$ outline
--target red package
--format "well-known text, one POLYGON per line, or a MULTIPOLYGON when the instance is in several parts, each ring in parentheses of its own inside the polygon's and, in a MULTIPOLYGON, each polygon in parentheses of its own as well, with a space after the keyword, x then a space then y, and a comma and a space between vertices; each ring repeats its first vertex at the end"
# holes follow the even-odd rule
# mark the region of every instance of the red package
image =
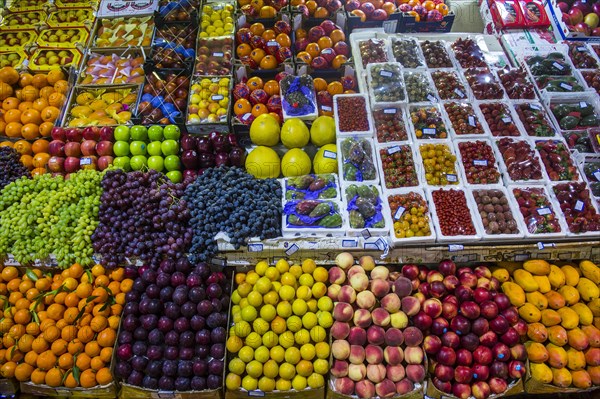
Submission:
POLYGON ((526 28, 526 23, 517 0, 492 0, 490 7, 491 12, 496 25, 505 28, 526 28))
POLYGON ((544 28, 550 26, 550 22, 548 17, 545 11, 544 6, 542 2, 538 0, 519 0, 519 5, 527 27, 544 28))

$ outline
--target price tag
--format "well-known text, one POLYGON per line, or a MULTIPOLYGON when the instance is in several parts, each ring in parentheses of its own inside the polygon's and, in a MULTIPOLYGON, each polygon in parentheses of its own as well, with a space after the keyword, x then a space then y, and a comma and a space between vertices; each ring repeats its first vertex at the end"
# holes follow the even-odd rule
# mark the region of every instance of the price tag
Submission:
POLYGON ((450 182, 457 182, 458 180, 457 175, 455 174, 446 174, 447 181, 450 182))
POLYGON ((482 166, 487 167, 488 165, 488 161, 486 160, 473 160, 473 165, 478 166, 482 166))
POLYGON ((393 75, 394 74, 390 71, 386 70, 381 70, 380 72, 380 76, 385 77, 392 77, 393 75))
POLYGON ((262 252, 263 250, 263 244, 259 243, 251 243, 253 244, 248 244, 248 252, 262 252))
POLYGON ((333 49, 329 48, 328 48, 321 50, 321 54, 331 54, 333 53, 333 49))
POLYGON ((58 396, 71 396, 72 394, 72 393, 69 389, 59 388, 55 388, 55 391, 58 396))
POLYGON ((577 51, 580 52, 587 52, 587 49, 585 47, 581 46, 579 47, 577 47, 577 51))
POLYGON ((538 249, 541 250, 542 250, 547 247, 555 247, 555 244, 553 243, 549 243, 545 244, 542 242, 538 242, 537 245, 538 249))
POLYGON ((211 95, 211 100, 215 101, 219 101, 223 99, 225 97, 222 95, 213 95, 212 97, 211 95))
POLYGON ((428 135, 436 135, 436 129, 434 128, 424 128, 423 130, 423 134, 428 135))
POLYGON ((564 66, 557 62, 554 62, 552 65, 557 69, 561 71, 564 70, 564 66))
POLYGON ((89 165, 93 164, 92 163, 92 159, 88 157, 85 157, 80 159, 80 166, 89 165))
POLYGON ((370 242, 366 242, 363 247, 364 247, 365 250, 377 250, 379 249, 376 243, 370 242))
POLYGON ((395 114, 397 113, 397 109, 395 108, 388 108, 383 110, 384 114, 395 114))
POLYGON ((361 236, 365 239, 367 239, 371 237, 371 234, 369 230, 367 229, 365 229, 361 231, 361 236))
POLYGON ((325 150, 323 154, 324 157, 326 158, 333 159, 337 159, 337 154, 338 153, 326 150, 325 150))
POLYGON ((464 245, 460 244, 449 244, 448 248, 449 252, 455 252, 464 250, 464 245))
POLYGON ((600 181, 600 169, 592 173, 592 174, 597 181, 600 181))
POLYGON ((406 209, 403 207, 399 207, 394 214, 394 219, 396 220, 400 220, 406 209))
POLYGON ((542 107, 536 104, 530 104, 530 109, 537 110, 542 110, 542 107))
POLYGON ((253 391, 248 391, 248 396, 255 397, 263 397, 265 396, 265 392, 260 390, 251 390, 253 391))
POLYGON ((392 146, 394 147, 389 147, 387 150, 388 154, 392 155, 393 154, 401 151, 401 147, 399 146, 392 146))
POLYGON ((574 207, 575 210, 580 212, 584 210, 585 205, 583 201, 577 200, 574 207))
POLYGON ((469 115, 468 118, 468 124, 473 127, 476 127, 476 120, 475 116, 471 115, 469 115))
POLYGON ((437 100, 434 95, 430 94, 429 95, 428 93, 427 98, 430 102, 436 102, 437 100))
POLYGON ((223 7, 223 5, 219 4, 215 5, 213 5, 212 8, 213 10, 217 11, 222 9, 223 7))
POLYGON ((386 248, 387 244, 384 239, 380 237, 380 239, 379 237, 375 243, 378 249, 382 251, 384 251, 386 248))
POLYGON ((582 108, 582 109, 587 107, 588 106, 587 102, 583 101, 582 100, 579 104, 580 108, 582 108))
POLYGON ((222 52, 215 52, 211 55, 214 57, 223 57, 224 55, 224 53, 222 52))
POLYGON ((502 120, 503 123, 507 124, 512 123, 512 118, 510 117, 503 117, 502 120))
POLYGON ((342 248, 356 248, 358 245, 358 241, 355 239, 343 239, 342 242, 342 248))
POLYGON ((211 267, 218 267, 223 268, 227 266, 227 261, 225 258, 219 257, 214 257, 210 259, 211 267))
POLYGON ((290 256, 299 250, 299 248, 296 244, 292 244, 285 252, 287 256, 290 256))
POLYGON ((551 209, 547 207, 542 207, 544 208, 539 208, 537 209, 537 213, 541 216, 543 216, 548 215, 553 213, 551 209))
POLYGON ((247 113, 242 116, 241 120, 245 122, 249 120, 251 118, 252 114, 251 113, 247 113))
POLYGON ((465 94, 459 89, 457 87, 454 91, 454 93, 458 95, 460 98, 464 98, 465 96, 465 94))
POLYGON ((566 83, 562 82, 560 83, 560 87, 561 87, 566 90, 568 91, 572 91, 573 87, 570 85, 566 83))
POLYGON ((279 46, 278 42, 273 40, 271 40, 266 43, 266 45, 269 47, 275 47, 279 46))
POLYGON ((332 107, 324 105, 321 107, 323 111, 331 112, 332 111, 332 107))

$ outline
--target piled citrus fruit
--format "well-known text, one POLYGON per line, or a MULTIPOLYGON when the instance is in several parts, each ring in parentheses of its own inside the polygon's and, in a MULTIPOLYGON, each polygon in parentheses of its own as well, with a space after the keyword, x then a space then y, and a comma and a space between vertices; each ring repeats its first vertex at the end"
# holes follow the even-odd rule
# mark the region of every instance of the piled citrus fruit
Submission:
POLYGON ((25 139, 21 139, 13 143, 8 141, 0 143, 0 147, 5 146, 14 148, 20 156, 21 163, 31 172, 32 176, 40 175, 47 172, 46 167, 50 158, 49 149, 50 142, 44 138, 39 138, 32 142, 25 139))
POLYGON ((2 101, 0 113, 0 135, 16 138, 22 138, 28 140, 35 140, 41 137, 50 137, 51 131, 67 99, 68 84, 66 75, 59 69, 33 75, 25 72, 21 73, 11 67, 0 68, 0 101, 2 101))
POLYGON ((300 265, 290 265, 283 258, 273 267, 263 261, 258 263, 252 272, 236 274, 237 289, 232 293, 232 316, 234 324, 230 331, 226 346, 231 355, 226 378, 226 389, 234 391, 241 388, 249 391, 259 389, 265 392, 276 391, 302 390, 307 388, 316 389, 324 386, 324 376, 328 373, 330 348, 327 337, 327 330, 333 323, 332 311, 334 302, 327 296, 328 271, 324 268, 316 266, 313 260, 307 259, 300 265))
POLYGON ((125 277, 125 269, 115 269, 108 275, 100 264, 86 271, 77 263, 61 272, 53 275, 29 269, 22 275, 17 268, 10 266, 2 267, 0 274, 0 306, 5 310, 0 325, 0 376, 4 378, 15 378, 19 381, 56 387, 74 388, 79 387, 88 388, 111 383, 113 379, 110 369, 110 362, 126 294, 133 287, 133 280, 125 277))

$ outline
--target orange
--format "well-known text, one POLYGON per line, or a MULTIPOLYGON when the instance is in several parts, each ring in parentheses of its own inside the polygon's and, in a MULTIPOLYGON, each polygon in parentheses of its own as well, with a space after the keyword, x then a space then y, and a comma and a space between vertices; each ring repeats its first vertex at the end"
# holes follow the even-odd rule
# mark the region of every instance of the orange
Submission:
POLYGON ((27 352, 24 358, 25 363, 29 364, 35 367, 37 363, 37 359, 38 355, 37 353, 33 351, 28 351, 30 352, 27 352))
POLYGON ((306 47, 305 51, 310 54, 312 58, 319 56, 320 52, 320 48, 318 44, 316 43, 309 43, 306 47))
POLYGON ((29 73, 24 73, 20 75, 20 78, 18 83, 21 88, 27 86, 27 85, 31 85, 33 77, 34 76, 29 73))
POLYGON ((273 40, 275 39, 277 35, 274 30, 270 29, 266 29, 262 34, 261 37, 266 41, 273 40))
POLYGON ((29 300, 24 297, 22 297, 15 302, 14 306, 17 310, 26 309, 28 310, 31 303, 29 300))
POLYGON ((124 279, 121 283, 121 292, 126 293, 130 292, 132 290, 133 284, 133 280, 128 278, 126 279, 124 279))
POLYGON ((25 297, 30 301, 32 301, 36 299, 40 293, 38 289, 36 288, 31 288, 26 292, 25 297))
POLYGON ((66 341, 69 342, 73 340, 77 337, 77 332, 78 330, 76 326, 72 325, 66 325, 61 331, 61 338, 66 341))
POLYGON ((75 293, 79 299, 84 299, 90 296, 93 290, 93 286, 89 283, 82 283, 80 284, 79 284, 75 291, 75 293))
POLYGON ((48 103, 50 106, 54 106, 59 108, 63 106, 66 101, 66 97, 64 93, 61 93, 57 92, 52 94, 48 97, 48 103))
MULTIPOLYGON (((6 333, 2 339, 2 345, 8 349, 11 349, 11 350, 6 352, 5 357, 8 361, 13 360, 12 358, 13 352, 11 348, 16 344, 16 340, 15 339, 12 335, 7 334, 6 333)), ((15 350, 17 349, 15 346, 15 350)))
POLYGON ((277 12, 277 11, 274 7, 270 6, 265 6, 259 9, 259 17, 262 18, 274 18, 277 12))
POLYGON ((270 80, 264 83, 263 90, 270 96, 277 95, 280 93, 280 89, 279 84, 276 80, 270 80))
POLYGON ((256 36, 262 36, 263 32, 264 34, 265 29, 264 25, 261 23, 253 23, 249 28, 252 34, 256 36))
POLYGON ((86 353, 83 352, 79 354, 78 353, 75 363, 77 367, 81 370, 86 370, 90 368, 91 359, 89 357, 86 353))
POLYGON ((69 342, 68 347, 68 353, 72 355, 74 355, 83 351, 84 350, 84 346, 79 339, 74 339, 73 341, 69 342))
POLYGON ((24 166, 30 170, 34 169, 33 168, 33 164, 32 166, 33 160, 32 156, 28 155, 23 155, 22 157, 21 155, 20 161, 24 166))
POLYGON ((24 325, 28 324, 31 320, 32 317, 30 312, 26 309, 21 309, 16 312, 16 313, 14 317, 14 321, 19 324, 24 325))
POLYGON ((70 325, 75 323, 77 319, 77 317, 79 313, 79 309, 76 307, 68 307, 64 314, 64 319, 67 324, 70 325))
POLYGON ((323 36, 318 39, 317 43, 320 49, 330 48, 333 47, 333 41, 330 37, 326 36, 323 36))
POLYGON ((291 40, 288 34, 282 33, 281 33, 277 35, 275 39, 282 47, 291 47, 291 40))
POLYGON ((296 30, 296 39, 306 38, 308 33, 306 33, 308 32, 304 29, 301 28, 296 30))
POLYGON ((62 329, 68 325, 69 325, 65 319, 63 318, 59 320, 58 320, 55 325, 58 329, 62 331, 62 329))
POLYGON ((114 315, 109 317, 108 318, 108 326, 113 329, 118 329, 119 324, 120 320, 120 316, 116 316, 114 315))
POLYGON ((59 357, 58 362, 59 367, 65 370, 71 369, 74 363, 73 357, 74 356, 69 353, 64 353, 59 357))
POLYGON ((104 348, 102 348, 99 356, 100 360, 101 360, 105 363, 110 363, 112 357, 113 349, 114 348, 106 347, 104 348))
POLYGON ((17 278, 19 273, 17 268, 13 266, 7 266, 3 268, 1 273, 0 274, 0 275, 5 282, 8 282, 16 278, 17 278))
POLYGON ((46 106, 41 112, 41 117, 43 121, 48 122, 54 122, 58 117, 60 113, 60 111, 57 107, 51 106, 46 106))
POLYGON ((32 150, 34 154, 41 153, 48 153, 49 147, 49 141, 44 139, 37 139, 32 145, 32 150))
POLYGON ((0 82, 0 100, 3 100, 11 96, 15 93, 15 97, 20 100, 20 96, 17 93, 13 91, 13 88, 9 85, 3 82, 0 82))
POLYGON ((315 12, 318 6, 318 4, 313 0, 308 0, 305 4, 309 11, 310 15, 314 15, 315 12))
POLYGON ((42 121, 41 115, 40 112, 34 109, 27 109, 21 116, 21 123, 25 124, 32 123, 39 125, 42 121))
MULTIPOLYGON (((40 323, 40 328, 41 332, 43 332, 48 328, 55 325, 56 323, 56 321, 52 319, 48 318, 47 318, 40 323)), ((39 316, 39 314, 42 312, 38 313, 38 318, 39 316)), ((47 310, 46 313, 47 315, 47 310)))
POLYGON ((17 345, 19 350, 24 353, 30 352, 32 347, 32 344, 35 338, 31 335, 27 334, 23 334, 18 341, 17 345))
POLYGON ((28 85, 22 89, 21 95, 23 100, 26 101, 30 101, 32 102, 39 98, 39 89, 32 85, 28 85))
POLYGON ((55 69, 47 73, 47 81, 49 85, 53 85, 57 83, 58 81, 67 79, 65 75, 61 69, 55 69))
POLYGON ((47 350, 40 354, 37 358, 36 364, 38 368, 45 371, 49 370, 55 366, 57 361, 57 358, 51 350, 47 350))
POLYGON ((51 283, 49 278, 45 277, 47 278, 42 278, 38 279, 35 283, 36 288, 41 291, 47 291, 50 287, 51 283))
POLYGON ((40 98, 47 100, 54 92, 55 94, 55 90, 54 88, 50 86, 43 87, 45 88, 40 89, 40 94, 39 92, 40 98))
POLYGON ((108 298, 108 294, 107 290, 103 287, 98 287, 93 290, 91 295, 96 297, 93 302, 96 303, 105 303, 108 298))
POLYGON ((259 104, 254 105, 251 112, 254 117, 257 117, 261 115, 269 112, 267 106, 263 104, 259 103, 259 104))
POLYGON ((39 127, 39 131, 41 136, 44 137, 49 137, 51 136, 51 132, 54 126, 54 123, 52 122, 43 122, 39 127))
POLYGON ((42 98, 38 98, 33 101, 33 108, 40 112, 45 108, 48 106, 48 102, 46 99, 42 98))
POLYGON ((88 313, 84 313, 84 314, 79 321, 79 323, 78 323, 80 327, 86 326, 90 326, 91 321, 93 317, 92 314, 88 313))
POLYGON ((104 385, 108 384, 113 381, 112 375, 109 369, 110 368, 104 367, 96 372, 96 380, 99 385, 104 385))
MULTIPOLYGON (((23 294, 25 294, 29 289, 33 288, 34 284, 33 281, 24 278, 22 282, 19 285, 19 291, 23 294)), ((31 147, 30 143, 29 146, 31 147)))
POLYGON ((48 370, 45 376, 45 384, 51 387, 57 387, 61 385, 62 384, 63 376, 63 371, 56 367, 53 368, 49 370, 48 370))
MULTIPOLYGON (((7 147, 11 148, 13 147, 13 143, 9 141, 4 141, 0 142, 0 147, 7 147)), ((2 120, 0 120, 0 134, 4 134, 4 128, 6 127, 6 123, 2 120)))
POLYGON ((40 89, 46 86, 48 86, 48 82, 47 77, 45 74, 37 74, 33 77, 31 85, 33 85, 35 88, 40 89))
POLYGON ((62 306, 64 305, 58 303, 54 303, 49 306, 47 310, 49 318, 50 318, 56 321, 62 318, 64 314, 65 310, 65 306, 62 306))
POLYGON ((17 138, 17 137, 21 137, 21 134, 22 124, 18 122, 11 122, 6 125, 5 132, 8 137, 17 138))
POLYGON ((347 61, 347 57, 342 54, 340 54, 336 56, 332 62, 332 66, 334 69, 338 69, 342 67, 342 65, 346 63, 347 61))
POLYGON ((90 342, 94 337, 94 332, 91 328, 90 326, 84 326, 79 329, 79 330, 77 334, 77 338, 84 344, 90 342))
POLYGON ((45 340, 49 342, 53 342, 59 338, 61 336, 61 332, 59 328, 55 325, 56 326, 51 326, 46 329, 42 334, 45 340))
POLYGON ((69 372, 63 383, 66 388, 74 388, 78 387, 78 384, 72 372, 69 372))
POLYGON ((34 322, 30 322, 26 327, 26 333, 31 335, 36 336, 40 333, 40 329, 38 324, 34 322))
POLYGON ((75 263, 68 268, 69 277, 71 277, 77 279, 81 277, 84 271, 83 268, 80 264, 76 263, 75 263))
MULTIPOLYGON (((18 300, 23 298, 24 297, 23 294, 18 291, 13 291, 9 296, 9 303, 13 304, 17 305, 16 304, 18 300)), ((9 286, 13 285, 15 285, 11 283, 13 282, 9 282, 8 287, 7 287, 9 291, 11 291, 11 287, 9 286)), ((18 287, 18 280, 12 280, 16 282, 17 282, 17 289, 18 287)))
POLYGON ((17 109, 20 103, 20 102, 17 98, 13 97, 7 97, 2 103, 2 109, 4 110, 17 109))
POLYGON ((116 340, 116 331, 110 328, 107 328, 98 333, 97 340, 99 345, 103 347, 113 347, 114 344, 116 340))
POLYGON ((50 155, 46 153, 39 153, 34 156, 33 161, 33 166, 36 168, 45 168, 50 158, 50 155))
POLYGON ((251 112, 251 105, 249 101, 244 98, 240 98, 235 102, 234 107, 234 111, 235 115, 240 116, 241 116, 247 113, 251 112))
POLYGON ((263 80, 259 77, 258 76, 254 76, 254 77, 249 78, 246 84, 251 91, 255 90, 256 89, 263 89, 264 85, 264 84, 263 80))
POLYGON ((111 280, 117 281, 120 282, 124 279, 124 269, 122 268, 117 268, 112 271, 110 275, 111 280))
POLYGON ((36 368, 32 373, 30 377, 32 383, 40 385, 41 384, 45 384, 45 380, 46 372, 38 368, 36 368))
POLYGON ((83 311, 86 313, 90 313, 93 311, 94 303, 92 302, 87 303, 87 299, 81 299, 78 304, 78 308, 80 311, 85 308, 87 310, 83 311))
POLYGON ((97 356, 93 358, 92 357, 90 364, 91 369, 96 372, 104 367, 105 367, 105 362, 99 357, 101 356, 97 356))
POLYGON ((75 290, 77 288, 78 284, 77 280, 71 277, 66 277, 64 281, 63 280, 63 285, 66 290, 70 292, 75 290))
POLYGON ((66 94, 68 91, 69 85, 68 87, 68 82, 65 80, 60 80, 54 84, 54 88, 56 92, 61 93, 66 95, 66 94))
POLYGON ((94 306, 92 312, 93 316, 97 316, 99 315, 107 317, 111 315, 111 310, 109 306, 104 306, 106 305, 105 303, 101 303, 94 306))
POLYGON ((449 8, 447 4, 437 4, 436 6, 436 10, 437 10, 444 16, 446 16, 449 12, 449 8))
POLYGON ((95 373, 90 369, 86 369, 88 370, 83 371, 80 376, 80 383, 83 388, 89 388, 93 387, 97 385, 95 373))
POLYGON ((23 155, 32 155, 32 153, 31 144, 25 140, 20 140, 16 142, 15 143, 13 148, 20 154, 23 155))
POLYGON ((98 264, 97 264, 93 266, 91 270, 93 276, 96 277, 106 274, 106 270, 105 269, 102 265, 98 264))
POLYGON ((117 281, 111 281, 108 285, 107 287, 112 294, 114 296, 115 296, 120 293, 120 283, 117 281))
POLYGON ((20 77, 18 72, 15 68, 7 66, 0 69, 0 81, 1 81, 9 85, 13 85, 17 83, 18 82, 20 77))
POLYGON ((15 373, 15 371, 17 364, 14 362, 9 361, 0 367, 0 375, 5 378, 13 378, 15 373))
POLYGON ((266 52, 262 49, 258 48, 255 49, 254 48, 250 54, 250 56, 257 64, 261 62, 262 59, 266 56, 266 52))
POLYGON ((56 356, 60 356, 66 353, 67 351, 68 346, 68 342, 62 339, 57 339, 57 340, 53 342, 51 346, 51 350, 56 356))
POLYGON ((338 94, 342 94, 344 90, 343 87, 342 83, 338 81, 335 81, 328 84, 327 89, 328 93, 332 95, 332 96, 338 94))
POLYGON ((108 325, 108 323, 107 319, 103 316, 94 316, 91 321, 90 326, 94 332, 100 332, 105 329, 108 325))
POLYGON ((18 339, 24 335, 25 333, 25 326, 21 324, 14 324, 9 330, 9 335, 16 339, 18 339))
POLYGON ((396 5, 392 2, 385 2, 382 6, 381 8, 385 11, 388 16, 389 16, 395 12, 396 12, 396 5))
POLYGON ((262 58, 258 66, 262 69, 273 69, 277 68, 278 64, 277 60, 274 56, 270 55, 266 55, 266 56, 262 58))
POLYGON ((316 93, 317 92, 322 91, 327 89, 327 82, 322 78, 318 77, 313 80, 314 85, 316 93))
POLYGON ((34 370, 34 368, 30 365, 26 363, 22 363, 16 366, 14 375, 17 380, 21 382, 24 382, 29 380, 31 375, 34 370))
POLYGON ((20 122, 21 117, 21 113, 22 112, 17 109, 11 109, 4 113, 4 119, 6 123, 16 122, 20 122))
POLYGON ((78 303, 79 303, 80 299, 75 292, 70 292, 65 298, 65 303, 64 301, 65 306, 70 307, 77 307, 78 303))
POLYGON ((85 353, 91 358, 93 358, 99 355, 101 350, 100 346, 97 341, 91 341, 85 345, 85 353))
POLYGON ((97 287, 106 287, 109 285, 110 281, 107 275, 100 275, 95 279, 94 284, 97 287))

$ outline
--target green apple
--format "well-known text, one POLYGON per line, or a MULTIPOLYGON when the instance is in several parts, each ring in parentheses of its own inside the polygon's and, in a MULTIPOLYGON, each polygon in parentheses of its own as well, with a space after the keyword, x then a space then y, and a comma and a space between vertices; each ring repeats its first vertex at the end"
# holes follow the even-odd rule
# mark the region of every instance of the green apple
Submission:
POLYGON ((166 174, 166 175, 172 182, 177 183, 181 182, 183 180, 183 176, 181 172, 179 171, 171 171, 167 173, 166 174))
POLYGON ((157 125, 152 125, 148 130, 148 138, 152 141, 162 141, 164 138, 163 133, 163 129, 161 126, 157 125))
POLYGON ((167 125, 164 129, 164 135, 165 139, 173 140, 177 140, 179 139, 181 135, 179 127, 176 125, 167 125))
POLYGON ((114 136, 115 140, 128 142, 130 138, 130 131, 129 127, 124 125, 120 125, 115 128, 114 132, 114 136))
POLYGON ((148 132, 146 127, 141 125, 134 125, 130 130, 130 132, 132 140, 137 141, 147 141, 148 137, 148 132))
POLYGON ((114 154, 118 157, 124 157, 129 155, 130 153, 130 146, 128 142, 126 141, 116 141, 114 145, 113 146, 113 150, 114 154))
POLYGON ((147 145, 147 151, 150 156, 160 156, 162 155, 161 142, 159 141, 153 141, 147 145))
POLYGON ((172 139, 168 139, 164 141, 163 141, 161 145, 161 149, 164 156, 174 155, 178 154, 179 150, 179 146, 178 142, 172 139))
POLYGON ((148 158, 148 167, 155 170, 160 172, 163 171, 164 167, 164 159, 160 156, 152 156, 148 158))
POLYGON ((140 170, 146 166, 147 166, 147 159, 145 156, 141 155, 136 155, 131 158, 130 163, 132 169, 138 171, 136 170, 140 170))
POLYGON ((113 165, 118 168, 122 169, 126 171, 130 171, 131 169, 130 163, 131 159, 127 156, 119 156, 121 157, 116 157, 113 161, 113 165))
POLYGON ((172 171, 181 170, 181 165, 180 158, 176 155, 168 155, 164 160, 164 165, 167 170, 168 171, 172 171))
POLYGON ((142 141, 132 141, 130 145, 130 150, 132 155, 146 155, 146 143, 142 141))

